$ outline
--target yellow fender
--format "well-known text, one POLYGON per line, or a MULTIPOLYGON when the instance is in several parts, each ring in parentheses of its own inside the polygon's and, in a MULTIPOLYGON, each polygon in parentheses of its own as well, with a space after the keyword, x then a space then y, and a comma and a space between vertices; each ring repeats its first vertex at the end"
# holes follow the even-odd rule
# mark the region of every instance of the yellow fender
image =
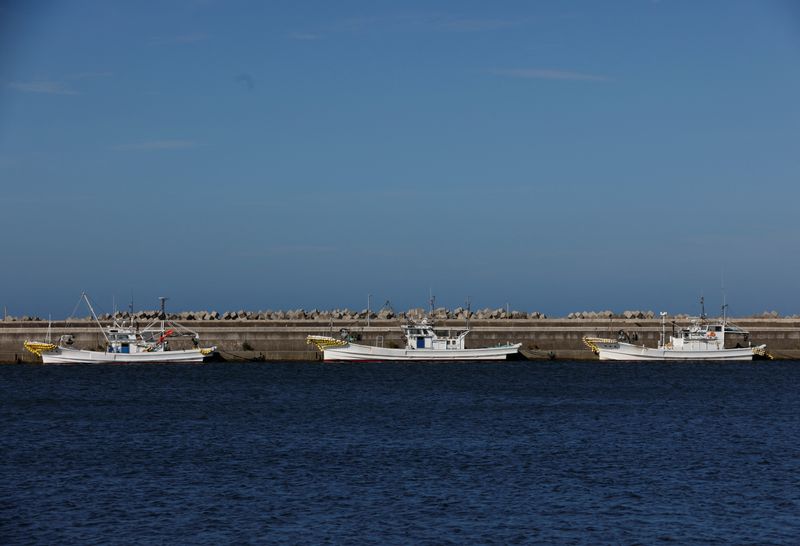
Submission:
POLYGON ((307 337, 306 343, 315 345, 319 351, 324 352, 325 348, 336 347, 342 347, 348 345, 348 342, 341 340, 325 336, 309 335, 307 337))
POLYGON ((42 352, 47 352, 52 351, 57 349, 57 346, 55 344, 42 342, 28 341, 24 341, 24 348, 33 354, 40 357, 42 356, 42 352))

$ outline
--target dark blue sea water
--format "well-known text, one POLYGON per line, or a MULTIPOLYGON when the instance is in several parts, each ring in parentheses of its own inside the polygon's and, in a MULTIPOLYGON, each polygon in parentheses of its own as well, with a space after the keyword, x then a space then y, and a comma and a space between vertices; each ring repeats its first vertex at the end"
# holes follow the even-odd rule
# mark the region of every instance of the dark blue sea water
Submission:
POLYGON ((318 363, 107 366, 1 366, 0 376, 0 544, 192 543, 372 544, 679 543, 798 544, 800 534, 800 362, 728 364, 624 364, 523 362, 496 364, 322 364, 318 363))

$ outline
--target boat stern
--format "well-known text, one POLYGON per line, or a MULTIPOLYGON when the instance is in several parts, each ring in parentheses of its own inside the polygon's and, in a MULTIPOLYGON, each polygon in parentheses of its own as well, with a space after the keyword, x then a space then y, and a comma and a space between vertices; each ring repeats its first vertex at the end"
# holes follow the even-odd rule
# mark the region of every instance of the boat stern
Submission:
POLYGON ((753 359, 773 360, 774 359, 773 355, 772 355, 767 351, 766 344, 756 346, 752 347, 753 359))

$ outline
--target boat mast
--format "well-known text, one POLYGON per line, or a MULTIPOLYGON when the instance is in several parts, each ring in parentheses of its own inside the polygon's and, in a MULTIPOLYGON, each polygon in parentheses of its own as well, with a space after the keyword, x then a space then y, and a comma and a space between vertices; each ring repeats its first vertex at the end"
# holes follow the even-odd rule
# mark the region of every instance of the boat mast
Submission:
POLYGON ((660 312, 660 315, 662 319, 662 328, 661 335, 660 346, 662 349, 665 345, 665 322, 667 313, 665 312, 660 312))

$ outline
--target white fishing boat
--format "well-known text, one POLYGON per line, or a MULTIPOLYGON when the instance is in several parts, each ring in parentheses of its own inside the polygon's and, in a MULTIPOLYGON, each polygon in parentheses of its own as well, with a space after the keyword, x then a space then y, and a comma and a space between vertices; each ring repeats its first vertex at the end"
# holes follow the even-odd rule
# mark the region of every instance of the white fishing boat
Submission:
POLYGON ((666 341, 666 313, 661 313, 662 321, 661 337, 656 348, 647 347, 630 343, 628 337, 623 335, 621 339, 616 340, 596 337, 584 337, 583 341, 588 348, 598 355, 600 360, 637 361, 748 361, 756 357, 771 358, 764 345, 752 346, 749 341, 749 332, 741 328, 728 323, 724 318, 720 321, 708 322, 703 315, 689 326, 681 329, 666 341), (747 345, 726 348, 725 344, 726 334, 741 334, 747 345))
POLYGON ((40 357, 45 364, 102 364, 125 363, 184 363, 201 362, 215 351, 216 347, 199 348, 199 334, 167 318, 164 308, 165 298, 161 298, 161 310, 158 318, 143 327, 139 327, 134 320, 122 321, 114 320, 110 326, 104 327, 97 318, 88 296, 84 293, 81 297, 90 309, 92 316, 103 335, 106 343, 105 351, 81 349, 72 346, 75 342, 73 334, 61 335, 57 344, 50 342, 48 328, 48 339, 44 341, 25 341, 24 346, 28 351, 40 357), (195 348, 174 350, 170 348, 170 339, 189 337, 195 348))
POLYGON ((410 321, 402 326, 407 345, 403 348, 391 348, 365 345, 353 343, 347 333, 340 339, 328 336, 311 335, 307 336, 307 343, 315 345, 323 354, 323 361, 356 361, 365 362, 388 361, 474 361, 505 360, 510 356, 517 354, 522 343, 507 343, 493 347, 473 348, 465 348, 465 339, 469 332, 468 328, 454 332, 435 329, 433 321, 427 318, 417 322, 410 321))

